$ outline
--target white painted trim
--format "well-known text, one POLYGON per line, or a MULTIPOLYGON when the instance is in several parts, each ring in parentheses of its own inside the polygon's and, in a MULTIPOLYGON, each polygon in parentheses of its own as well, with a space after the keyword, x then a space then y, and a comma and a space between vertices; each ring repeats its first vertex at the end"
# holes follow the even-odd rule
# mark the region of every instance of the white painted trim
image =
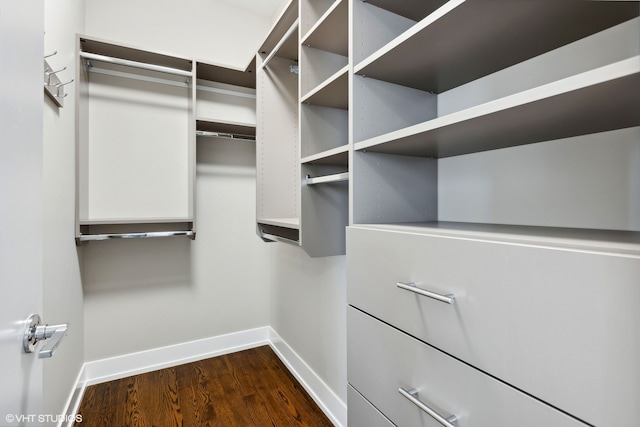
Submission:
POLYGON ((87 385, 92 385, 179 365, 209 358, 268 344, 269 326, 254 329, 163 347, 85 363, 87 385))
POLYGON ((86 387, 86 370, 85 368, 86 364, 83 364, 75 383, 75 387, 71 391, 70 395, 66 402, 64 416, 65 414, 64 420, 62 420, 58 423, 58 427, 73 427, 75 420, 75 416, 78 412, 86 387))
MULTIPOLYGON (((86 387, 92 385, 205 359, 264 345, 269 345, 285 365, 334 424, 338 427, 347 426, 347 405, 333 391, 270 326, 252 329, 194 341, 88 362, 83 365, 67 403, 66 410, 67 416, 76 415, 86 387)), ((64 424, 64 427, 71 427, 72 423, 64 424)), ((57 427, 63 427, 62 423, 57 427)))
POLYGON ((347 405, 335 393, 295 351, 270 327, 269 344, 274 351, 289 370, 300 383, 336 427, 347 427, 347 405))

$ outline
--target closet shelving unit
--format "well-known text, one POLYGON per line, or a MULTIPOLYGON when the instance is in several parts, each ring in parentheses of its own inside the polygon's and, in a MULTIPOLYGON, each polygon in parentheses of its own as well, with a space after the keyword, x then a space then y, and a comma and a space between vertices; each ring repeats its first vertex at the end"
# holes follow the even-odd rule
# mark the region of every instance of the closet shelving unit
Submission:
POLYGON ((79 244, 88 241, 130 238, 181 236, 195 237, 193 210, 193 191, 195 168, 195 142, 193 77, 195 70, 192 60, 79 35, 77 41, 78 63, 76 79, 80 87, 77 92, 76 219, 76 240, 79 244))
POLYGON ((278 241, 299 246, 300 238, 300 178, 298 125, 299 121, 298 108, 298 49, 299 33, 298 0, 291 0, 282 12, 259 51, 256 60, 257 120, 258 124, 256 150, 257 156, 257 233, 264 241, 271 242, 278 241))
POLYGON ((302 186, 301 191, 301 245, 310 256, 340 255, 345 253, 345 228, 348 224, 349 136, 349 87, 350 71, 349 48, 349 2, 345 0, 302 0, 300 8, 301 29, 300 52, 300 133, 302 186))
POLYGON ((230 69, 230 68, 198 61, 196 65, 197 82, 195 95, 196 103, 196 136, 201 137, 207 137, 246 140, 255 140, 256 130, 256 92, 256 72, 255 59, 244 69, 230 69))
MULTIPOLYGON (((354 64, 354 201, 353 223, 443 222, 435 228, 440 229, 447 220, 438 214, 438 159, 632 127, 640 125, 640 94, 636 89, 640 80, 640 57, 636 56, 572 73, 531 86, 525 80, 509 93, 484 98, 474 95, 472 85, 484 78, 517 67, 526 67, 527 61, 573 43, 634 18, 639 14, 636 2, 497 2, 449 1, 434 11, 419 1, 392 2, 380 1, 362 2, 354 1, 354 40, 358 39, 357 33, 365 34, 367 39, 387 41, 376 48, 355 42, 365 52, 354 52, 354 57, 361 59, 354 64), (397 14, 423 4, 426 16, 413 24, 397 14), (481 98, 476 104, 450 107, 450 98, 467 90, 470 98, 481 98), (393 38, 387 34, 377 38, 370 34, 376 27, 395 28, 399 31, 393 38), (366 18, 377 22, 357 25, 366 18)), ((569 225, 549 223, 555 228, 569 225)), ((595 219, 592 228, 599 228, 595 219)))
MULTIPOLYGON (((440 349, 446 361, 457 359, 571 418, 552 425, 616 425, 637 417, 636 394, 638 339, 630 336, 609 337, 610 331, 639 321, 632 307, 622 308, 599 295, 635 293, 640 269, 640 57, 640 4, 636 1, 428 1, 352 0, 351 149, 351 211, 347 289, 350 392, 355 401, 368 402, 397 425, 414 425, 427 419, 424 400, 446 409, 461 393, 451 392, 438 379, 418 380, 419 396, 398 395, 398 386, 434 368, 416 355, 427 347, 440 349), (401 341, 416 343, 416 349, 398 351, 393 363, 371 362, 386 380, 370 380, 371 367, 361 363, 363 354, 380 355, 393 346, 378 334, 384 328, 401 341), (415 294, 435 288, 435 295, 456 295, 452 307, 415 294), (509 326, 492 336, 497 329, 474 331, 471 326, 485 322, 509 326), (570 308, 544 297, 557 291, 572 299, 570 308), (597 340, 589 322, 608 325, 597 340), (535 278, 534 270, 549 273, 545 278, 535 278), (578 294, 592 278, 591 291, 578 294), (584 267, 571 268, 569 257, 584 267), (483 250, 465 255, 465 251, 483 246, 483 250), (549 323, 537 320, 542 311, 549 323), (483 299, 496 306, 481 307, 483 299), (371 348, 378 339, 386 345, 371 348), (404 369, 408 359, 416 366, 404 369), (476 320, 467 316, 476 309, 476 320)), ((525 421, 481 421, 483 411, 468 409, 490 395, 484 386, 467 402, 447 409, 459 410, 460 424, 525 425, 525 421)))

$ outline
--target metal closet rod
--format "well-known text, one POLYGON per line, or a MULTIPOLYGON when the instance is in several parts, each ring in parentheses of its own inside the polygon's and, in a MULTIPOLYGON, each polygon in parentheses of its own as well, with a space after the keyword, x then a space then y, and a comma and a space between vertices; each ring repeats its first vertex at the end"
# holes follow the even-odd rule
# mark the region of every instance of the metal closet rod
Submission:
POLYGON ((90 53, 88 52, 80 51, 79 53, 82 58, 91 59, 104 62, 120 65, 128 66, 147 70, 188 77, 192 77, 193 73, 192 72, 173 68, 140 62, 128 60, 90 53))
POLYGON ((299 23, 299 18, 294 23, 288 30, 265 59, 261 66, 261 68, 267 67, 267 65, 280 49, 286 42, 291 35, 298 29, 299 23))
POLYGON ((196 133, 197 136, 208 137, 214 137, 230 139, 243 140, 254 141, 256 140, 256 136, 238 134, 218 132, 203 131, 197 130, 196 133))
POLYGON ((192 238, 196 235, 193 230, 189 230, 187 231, 168 231, 156 232, 122 233, 104 234, 86 235, 82 234, 79 238, 80 242, 89 241, 99 241, 117 239, 133 239, 146 238, 169 237, 185 236, 192 238))
POLYGON ((312 177, 309 175, 307 175, 306 180, 306 185, 312 185, 326 183, 331 183, 345 181, 349 181, 349 175, 348 171, 343 173, 323 176, 317 177, 312 177))
POLYGON ((266 233, 264 233, 261 229, 261 237, 267 240, 269 240, 275 242, 280 242, 296 246, 300 246, 299 242, 294 240, 274 235, 266 233))

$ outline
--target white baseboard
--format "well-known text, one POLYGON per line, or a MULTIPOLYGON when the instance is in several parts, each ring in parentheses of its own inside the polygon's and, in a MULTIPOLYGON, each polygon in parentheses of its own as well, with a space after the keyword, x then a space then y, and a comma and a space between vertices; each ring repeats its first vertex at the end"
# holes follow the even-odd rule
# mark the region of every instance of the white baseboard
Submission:
POLYGON ((269 344, 282 361, 332 422, 337 427, 347 427, 347 405, 335 393, 275 331, 270 328, 269 344))
POLYGON ((86 387, 92 385, 205 359, 260 346, 268 344, 324 412, 337 427, 346 426, 346 405, 270 326, 174 345, 85 363, 76 381, 76 385, 69 398, 66 412, 70 420, 77 412, 86 387))

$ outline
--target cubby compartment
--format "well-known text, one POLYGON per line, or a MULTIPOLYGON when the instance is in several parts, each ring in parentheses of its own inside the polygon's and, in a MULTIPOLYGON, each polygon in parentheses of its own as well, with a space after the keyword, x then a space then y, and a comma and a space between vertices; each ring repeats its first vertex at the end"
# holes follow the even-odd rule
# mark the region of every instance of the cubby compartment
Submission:
POLYGON ((379 0, 369 1, 353 0, 353 41, 354 45, 353 60, 354 64, 358 64, 366 58, 405 32, 446 2, 445 0, 431 1, 423 1, 419 0, 407 1, 379 0))
MULTIPOLYGON (((316 43, 323 43, 323 50, 331 50, 326 48, 327 44, 335 43, 335 39, 339 40, 343 37, 336 37, 335 29, 339 29, 346 37, 348 23, 347 16, 348 0, 301 0, 300 9, 300 16, 301 38, 304 41, 308 39, 315 40, 316 43)), ((346 42, 338 41, 338 45, 346 47, 346 42)))
POLYGON ((348 111, 344 109, 332 108, 322 106, 302 104, 300 109, 301 113, 301 135, 302 139, 305 143, 301 148, 302 163, 316 158, 318 156, 322 156, 326 154, 335 154, 335 150, 343 149, 345 153, 348 148, 348 111))
POLYGON ((196 116, 197 120, 213 122, 217 122, 242 125, 255 127, 256 123, 256 100, 255 89, 232 85, 220 82, 201 80, 197 80, 196 103, 196 116))
POLYGON ((322 50, 302 45, 300 50, 301 84, 302 99, 305 100, 314 94, 331 85, 333 82, 346 75, 348 70, 348 58, 345 56, 322 50))
POLYGON ((640 127, 634 127, 594 134, 439 159, 362 151, 354 152, 354 187, 353 206, 355 223, 400 223, 433 221, 612 230, 640 232, 640 127))
POLYGON ((301 214, 301 245, 308 254, 313 257, 340 255, 345 253, 345 230, 349 220, 348 209, 349 202, 348 169, 348 164, 327 164, 307 163, 302 165, 301 214))

